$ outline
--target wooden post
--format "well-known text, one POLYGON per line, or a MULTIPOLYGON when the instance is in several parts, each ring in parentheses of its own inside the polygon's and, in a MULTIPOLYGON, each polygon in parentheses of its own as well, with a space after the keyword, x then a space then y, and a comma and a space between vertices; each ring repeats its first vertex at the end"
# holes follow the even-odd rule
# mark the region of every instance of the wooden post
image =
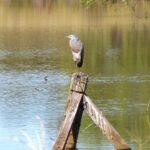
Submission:
POLYGON ((116 149, 121 150, 131 150, 127 143, 125 141, 119 134, 115 129, 104 116, 102 112, 97 108, 90 98, 84 95, 83 99, 84 107, 85 110, 90 117, 96 125, 100 128, 102 132, 107 138, 114 146, 116 149))
POLYGON ((65 150, 76 150, 76 145, 79 131, 80 127, 81 120, 83 111, 83 107, 82 104, 83 100, 81 100, 78 110, 75 117, 74 121, 72 125, 71 130, 68 137, 67 141, 65 145, 65 150))
POLYGON ((85 92, 88 79, 88 76, 83 73, 74 73, 71 80, 70 90, 70 94, 68 99, 69 99, 65 115, 65 118, 63 123, 60 129, 58 137, 56 140, 56 141, 53 146, 52 150, 75 150, 76 148, 76 144, 78 136, 82 114, 83 111, 82 102, 83 95, 85 92))
POLYGON ((76 144, 78 136, 81 121, 83 110, 84 109, 88 114, 96 125, 100 128, 103 133, 107 138, 114 146, 116 149, 121 150, 131 150, 127 143, 125 141, 119 134, 115 129, 104 116, 102 112, 96 107, 90 98, 85 95, 85 92, 88 80, 88 76, 83 73, 74 73, 72 77, 71 81, 69 98, 68 99, 68 104, 66 109, 65 118, 60 129, 58 136, 55 143, 54 144, 52 150, 75 150, 76 148, 76 144))

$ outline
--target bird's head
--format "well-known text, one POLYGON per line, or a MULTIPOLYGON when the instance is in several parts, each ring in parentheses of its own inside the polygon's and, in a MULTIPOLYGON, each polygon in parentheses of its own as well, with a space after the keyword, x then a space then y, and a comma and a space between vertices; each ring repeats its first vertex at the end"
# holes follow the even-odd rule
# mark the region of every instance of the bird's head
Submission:
POLYGON ((70 39, 70 40, 74 39, 78 39, 78 37, 76 35, 72 34, 70 35, 69 35, 66 37, 70 39))

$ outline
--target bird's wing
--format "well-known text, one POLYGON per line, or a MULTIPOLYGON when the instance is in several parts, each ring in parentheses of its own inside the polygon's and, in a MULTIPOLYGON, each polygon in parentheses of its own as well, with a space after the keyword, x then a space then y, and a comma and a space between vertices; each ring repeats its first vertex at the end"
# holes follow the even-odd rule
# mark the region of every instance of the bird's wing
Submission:
POLYGON ((79 40, 75 42, 71 42, 70 45, 71 48, 73 52, 78 53, 83 47, 83 45, 81 41, 79 40))

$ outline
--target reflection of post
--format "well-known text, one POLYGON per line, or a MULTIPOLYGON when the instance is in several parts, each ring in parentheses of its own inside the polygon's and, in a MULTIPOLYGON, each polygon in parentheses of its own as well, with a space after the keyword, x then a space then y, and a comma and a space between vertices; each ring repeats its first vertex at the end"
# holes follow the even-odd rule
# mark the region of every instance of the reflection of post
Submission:
POLYGON ((70 89, 71 92, 68 99, 69 99, 65 115, 65 118, 63 123, 60 129, 58 137, 52 149, 53 150, 72 150, 76 149, 76 144, 78 136, 79 129, 80 127, 80 123, 82 115, 83 110, 82 105, 82 99, 84 92, 85 92, 88 78, 88 76, 83 73, 77 73, 73 74, 71 82, 70 89))
POLYGON ((108 121, 103 115, 101 111, 97 108, 90 98, 86 96, 84 96, 83 99, 84 106, 83 106, 85 110, 91 118, 96 125, 101 129, 103 133, 111 143, 115 146, 116 149, 121 150, 131 150, 128 145, 115 129, 108 121))

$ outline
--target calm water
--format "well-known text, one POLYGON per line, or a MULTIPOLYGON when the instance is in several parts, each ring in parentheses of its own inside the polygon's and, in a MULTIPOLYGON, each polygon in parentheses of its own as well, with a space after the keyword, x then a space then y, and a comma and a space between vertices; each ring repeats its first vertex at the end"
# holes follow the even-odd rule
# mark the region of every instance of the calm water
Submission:
MULTIPOLYGON (((64 36, 70 33, 75 33, 80 36, 85 45, 85 58, 84 65, 81 71, 86 72, 89 76, 89 81, 87 93, 98 107, 118 131, 121 135, 129 144, 133 150, 146 150, 150 149, 150 64, 150 27, 148 22, 140 23, 136 22, 122 26, 116 23, 108 26, 100 25, 84 27, 55 26, 39 27, 20 27, 6 28, 4 27, 0 29, 0 150, 28 150, 32 149, 41 150, 42 148, 51 149, 54 142, 57 136, 58 130, 63 119, 64 108, 67 102, 67 98, 71 75, 75 71, 75 67, 72 58, 68 44, 68 40, 64 36), (46 83, 44 78, 48 73, 48 80, 46 83)), ((85 128, 93 122, 84 113, 78 143, 79 150, 110 150, 114 149, 112 145, 106 139, 95 125, 91 125, 88 129, 85 128)))

